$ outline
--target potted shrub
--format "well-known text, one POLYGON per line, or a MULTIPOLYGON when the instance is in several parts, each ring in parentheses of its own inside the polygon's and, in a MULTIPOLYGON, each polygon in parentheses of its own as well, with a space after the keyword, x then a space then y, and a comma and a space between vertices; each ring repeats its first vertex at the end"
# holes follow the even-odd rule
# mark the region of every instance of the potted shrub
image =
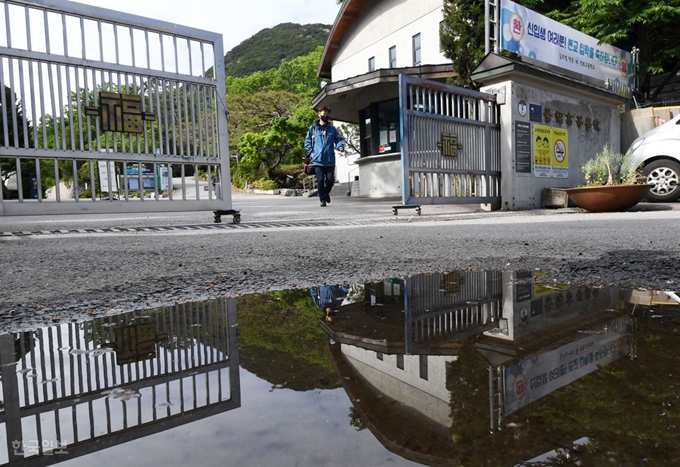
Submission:
POLYGON ((586 187, 573 188, 565 190, 576 205, 591 212, 622 211, 631 208, 641 201, 649 191, 652 185, 644 184, 644 177, 639 173, 637 165, 630 154, 624 154, 613 152, 606 144, 602 151, 586 162, 581 168, 586 180, 586 187))

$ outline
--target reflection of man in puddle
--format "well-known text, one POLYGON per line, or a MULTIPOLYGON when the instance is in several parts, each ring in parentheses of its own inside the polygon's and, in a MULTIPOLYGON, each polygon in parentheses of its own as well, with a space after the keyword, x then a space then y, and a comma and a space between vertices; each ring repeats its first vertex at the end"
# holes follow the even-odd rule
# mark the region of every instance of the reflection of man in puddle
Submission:
POLYGON ((325 320, 329 322, 333 321, 332 314, 338 311, 344 299, 348 294, 350 288, 346 285, 324 285, 320 286, 314 286, 310 288, 310 292, 315 305, 322 311, 325 312, 325 320))

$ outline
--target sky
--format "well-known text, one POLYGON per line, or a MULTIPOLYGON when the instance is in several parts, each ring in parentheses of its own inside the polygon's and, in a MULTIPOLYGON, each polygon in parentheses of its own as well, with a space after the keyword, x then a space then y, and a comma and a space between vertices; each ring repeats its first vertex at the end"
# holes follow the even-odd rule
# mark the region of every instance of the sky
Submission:
POLYGON ((273 27, 281 23, 289 22, 301 24, 320 23, 332 25, 339 10, 335 0, 251 0, 245 1, 231 0, 122 0, 78 0, 82 3, 152 18, 223 34, 225 53, 263 29, 273 27))

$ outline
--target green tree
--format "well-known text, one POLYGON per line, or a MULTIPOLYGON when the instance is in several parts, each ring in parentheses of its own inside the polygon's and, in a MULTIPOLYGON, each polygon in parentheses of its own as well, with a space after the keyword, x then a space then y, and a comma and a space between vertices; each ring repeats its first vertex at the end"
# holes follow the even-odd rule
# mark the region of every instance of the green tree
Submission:
POLYGON ((485 12, 483 0, 445 0, 443 6, 443 26, 440 32, 440 38, 444 54, 453 64, 453 69, 456 74, 452 79, 453 84, 464 87, 477 88, 470 77, 471 73, 484 57, 484 32, 485 12))
POLYGON ((316 71, 322 51, 322 46, 311 53, 284 63, 276 69, 265 72, 257 72, 242 78, 226 78, 228 97, 230 150, 241 155, 240 161, 232 168, 232 181, 238 186, 262 178, 275 179, 282 165, 288 164, 301 166, 302 157, 304 153, 303 145, 307 130, 317 116, 308 103, 319 89, 316 71))
POLYGON ((261 178, 274 179, 275 171, 283 162, 294 163, 302 159, 304 155, 303 142, 299 135, 305 131, 291 119, 279 118, 273 120, 267 129, 258 133, 244 133, 238 148, 243 157, 233 173, 233 178, 235 182, 242 185, 246 182, 261 178))

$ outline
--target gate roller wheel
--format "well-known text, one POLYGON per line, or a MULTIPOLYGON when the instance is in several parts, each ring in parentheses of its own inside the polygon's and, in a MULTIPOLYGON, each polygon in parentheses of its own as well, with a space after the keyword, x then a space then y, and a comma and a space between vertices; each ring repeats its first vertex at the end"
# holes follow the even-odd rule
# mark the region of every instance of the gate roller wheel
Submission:
POLYGON ((241 220, 241 218, 240 214, 234 214, 233 217, 233 223, 235 224, 239 224, 241 220))

